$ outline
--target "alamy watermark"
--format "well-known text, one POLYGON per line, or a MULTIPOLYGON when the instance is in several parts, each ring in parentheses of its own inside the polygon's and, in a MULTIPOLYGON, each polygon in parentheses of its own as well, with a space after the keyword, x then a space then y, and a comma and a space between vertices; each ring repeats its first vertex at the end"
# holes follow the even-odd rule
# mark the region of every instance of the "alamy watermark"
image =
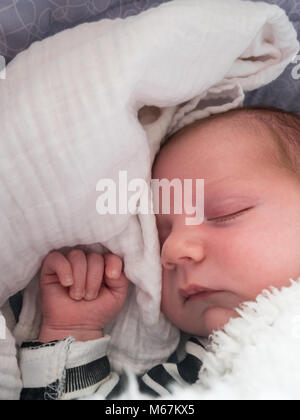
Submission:
POLYGON ((0 315, 0 340, 5 340, 6 338, 6 323, 5 319, 3 315, 0 315))
POLYGON ((295 64, 296 64, 293 68, 291 73, 294 80, 300 80, 300 55, 297 55, 293 58, 292 63, 295 64))
POLYGON ((2 80, 6 79, 6 63, 5 56, 4 58, 1 54, 0 57, 0 81, 2 78, 2 80))
POLYGON ((105 178, 98 181, 96 190, 101 193, 97 200, 96 207, 97 212, 101 215, 110 214, 116 215, 117 214, 171 214, 171 188, 173 193, 174 214, 196 215, 193 217, 186 217, 185 222, 186 225, 199 225, 203 223, 204 219, 204 179, 184 179, 183 184, 180 179, 172 179, 171 181, 167 179, 152 179, 149 186, 145 180, 140 178, 133 178, 128 184, 128 178, 127 171, 119 171, 119 179, 117 184, 113 179, 105 178), (162 201, 160 201, 160 190, 162 193, 162 201), (192 189, 195 182, 196 188, 192 189), (130 193, 134 193, 129 197, 130 193))

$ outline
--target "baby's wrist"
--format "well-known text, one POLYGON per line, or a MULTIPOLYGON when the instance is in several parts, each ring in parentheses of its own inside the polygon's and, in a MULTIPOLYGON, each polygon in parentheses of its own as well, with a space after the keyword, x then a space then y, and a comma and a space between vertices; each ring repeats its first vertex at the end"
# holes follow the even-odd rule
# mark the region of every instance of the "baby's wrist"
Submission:
POLYGON ((101 329, 90 330, 86 329, 74 328, 67 328, 63 329, 50 327, 46 326, 42 326, 38 340, 39 342, 46 343, 53 341, 58 341, 63 340, 70 336, 71 336, 77 341, 85 342, 99 339, 103 337, 103 333, 101 329))

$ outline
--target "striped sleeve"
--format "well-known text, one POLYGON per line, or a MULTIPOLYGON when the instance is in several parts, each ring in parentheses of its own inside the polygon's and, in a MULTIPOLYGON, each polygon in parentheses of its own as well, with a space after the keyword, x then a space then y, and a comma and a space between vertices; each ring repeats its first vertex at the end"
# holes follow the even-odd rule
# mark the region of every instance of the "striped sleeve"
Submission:
POLYGON ((188 385, 194 384, 198 380, 202 365, 202 360, 205 353, 205 341, 197 337, 191 337, 187 342, 185 348, 186 354, 183 360, 177 363, 168 361, 168 362, 158 365, 153 368, 144 375, 138 379, 140 391, 148 394, 154 397, 160 397, 172 394, 172 387, 176 384, 186 387, 188 385))
POLYGON ((33 342, 23 343, 20 353, 20 367, 22 375, 23 385, 23 389, 21 395, 21 400, 69 400, 87 397, 97 392, 105 399, 118 385, 119 377, 116 373, 111 374, 109 361, 106 355, 107 348, 110 338, 108 335, 98 340, 83 342, 76 342, 72 336, 62 341, 56 341, 45 344, 37 342, 33 342))
MULTIPOLYGON (((24 386, 21 396, 22 400, 69 400, 88 397, 94 395, 106 399, 112 399, 119 398, 126 389, 127 377, 110 371, 110 365, 106 353, 107 347, 110 337, 106 336, 98 340, 86 342, 76 342, 71 336, 64 340, 44 344, 37 342, 23 343, 20 355, 20 365, 24 386)), ((178 384, 184 387, 197 381, 201 370, 203 356, 206 352, 204 342, 196 337, 191 337, 185 345, 186 355, 179 363, 174 352, 167 361, 154 367, 141 377, 137 377, 140 391, 155 398, 172 394, 172 386, 178 384)))

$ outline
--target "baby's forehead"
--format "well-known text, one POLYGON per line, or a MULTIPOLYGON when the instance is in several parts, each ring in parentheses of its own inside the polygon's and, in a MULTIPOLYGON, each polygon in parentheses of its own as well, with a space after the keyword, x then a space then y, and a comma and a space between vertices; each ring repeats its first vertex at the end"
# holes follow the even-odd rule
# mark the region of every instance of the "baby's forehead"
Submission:
POLYGON ((218 114, 202 120, 198 120, 174 134, 174 140, 178 139, 178 144, 189 139, 195 141, 199 147, 210 147, 211 142, 218 142, 220 147, 228 145, 231 143, 237 145, 241 144, 250 148, 272 146, 274 146, 275 139, 273 127, 258 118, 254 118, 245 113, 225 113, 218 115, 218 114))
POLYGON ((251 159, 257 162, 270 159, 274 160, 275 155, 279 153, 276 135, 272 128, 258 120, 249 119, 248 115, 236 114, 238 115, 222 114, 222 116, 216 116, 204 120, 200 120, 182 129, 169 139, 161 151, 164 156, 160 163, 165 164, 164 160, 170 163, 172 160, 174 164, 184 161, 188 161, 193 162, 196 158, 199 163, 208 160, 212 162, 220 160, 237 158, 244 159, 249 162, 251 159))

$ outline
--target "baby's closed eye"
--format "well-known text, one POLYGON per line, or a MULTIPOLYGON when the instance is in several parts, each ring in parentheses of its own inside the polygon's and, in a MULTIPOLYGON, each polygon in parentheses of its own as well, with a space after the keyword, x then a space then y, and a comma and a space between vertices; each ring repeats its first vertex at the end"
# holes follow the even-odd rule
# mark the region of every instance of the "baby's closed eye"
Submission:
POLYGON ((213 218, 209 218, 205 219, 208 221, 212 221, 216 223, 226 222, 226 221, 235 219, 235 218, 239 217, 245 213, 246 212, 252 209, 254 207, 249 207, 244 209, 243 209, 236 212, 220 216, 213 218))

